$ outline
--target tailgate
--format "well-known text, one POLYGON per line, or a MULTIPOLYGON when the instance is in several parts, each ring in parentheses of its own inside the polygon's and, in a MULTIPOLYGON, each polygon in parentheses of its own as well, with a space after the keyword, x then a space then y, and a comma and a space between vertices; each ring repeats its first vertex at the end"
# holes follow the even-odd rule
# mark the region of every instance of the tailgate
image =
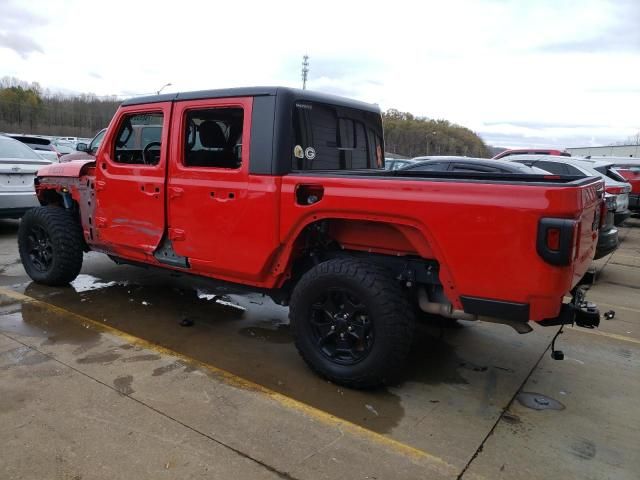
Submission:
POLYGON ((572 287, 576 285, 587 271, 591 264, 597 244, 602 212, 601 208, 603 200, 604 184, 601 180, 595 179, 593 183, 586 185, 580 187, 581 204, 582 210, 577 219, 577 236, 576 247, 574 253, 574 263, 572 287))

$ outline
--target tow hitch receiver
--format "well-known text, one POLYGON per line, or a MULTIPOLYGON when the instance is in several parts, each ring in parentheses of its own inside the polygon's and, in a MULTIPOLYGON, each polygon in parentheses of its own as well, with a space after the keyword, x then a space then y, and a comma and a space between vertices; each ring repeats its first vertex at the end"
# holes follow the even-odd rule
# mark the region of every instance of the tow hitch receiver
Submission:
POLYGON ((575 313, 575 322, 578 326, 591 329, 599 326, 600 322, 600 313, 595 303, 587 302, 585 298, 586 296, 587 287, 581 287, 576 289, 571 303, 572 303, 575 313))
POLYGON ((600 314, 598 309, 596 305, 590 302, 584 302, 575 307, 575 321, 576 325, 586 328, 592 329, 599 326, 600 322, 600 314))
POLYGON ((560 350, 556 350, 555 345, 555 341, 562 332, 564 325, 569 324, 575 324, 580 327, 592 329, 599 326, 600 322, 600 314, 599 310, 595 304, 591 302, 587 302, 585 298, 587 288, 581 287, 574 290, 572 301, 567 304, 563 304, 559 317, 544 320, 539 323, 544 326, 555 326, 560 325, 560 328, 553 338, 551 345, 551 357, 556 360, 560 360, 564 359, 564 353, 560 350))
POLYGON ((543 320, 538 323, 543 326, 559 326, 575 324, 580 327, 592 329, 599 326, 600 322, 600 313, 596 304, 586 301, 585 297, 587 288, 581 287, 575 290, 572 299, 570 303, 563 304, 560 313, 557 317, 543 320))

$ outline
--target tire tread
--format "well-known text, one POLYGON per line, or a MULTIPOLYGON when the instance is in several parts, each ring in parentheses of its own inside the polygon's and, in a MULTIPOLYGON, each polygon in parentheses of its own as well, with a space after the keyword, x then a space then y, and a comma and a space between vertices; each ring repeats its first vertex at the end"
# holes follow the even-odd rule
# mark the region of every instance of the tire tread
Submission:
POLYGON ((52 286, 61 286, 67 284, 76 278, 82 267, 84 244, 82 230, 79 223, 73 216, 70 211, 63 208, 52 206, 31 208, 23 217, 20 224, 18 239, 20 255, 27 274, 36 282, 52 286), (45 228, 50 237, 54 251, 54 259, 52 268, 47 272, 38 272, 30 267, 30 263, 26 256, 28 228, 34 221, 45 228))
POLYGON ((403 371, 411 347, 415 320, 413 309, 400 285, 385 268, 365 261, 351 258, 337 258, 321 263, 303 275, 293 292, 290 304, 290 322, 298 352, 313 371, 332 382, 352 388, 369 388, 385 384, 395 384, 403 371), (321 278, 328 275, 344 277, 357 282, 371 292, 377 299, 377 317, 385 323, 376 334, 376 338, 381 334, 387 337, 383 340, 392 344, 385 357, 376 362, 377 368, 358 375, 343 375, 337 376, 316 363, 297 334, 298 333, 297 322, 305 320, 299 318, 300 312, 304 307, 301 303, 303 295, 307 289, 313 289, 314 284, 321 278))

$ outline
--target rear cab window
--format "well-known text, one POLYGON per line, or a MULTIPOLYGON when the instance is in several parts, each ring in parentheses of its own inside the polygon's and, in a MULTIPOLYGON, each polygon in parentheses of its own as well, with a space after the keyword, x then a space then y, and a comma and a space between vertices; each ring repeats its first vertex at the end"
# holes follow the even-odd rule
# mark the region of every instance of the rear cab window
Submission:
POLYGON ((379 114, 345 107, 306 101, 298 101, 294 103, 293 122, 292 169, 296 171, 313 170, 351 170, 384 168, 384 147, 381 118, 379 114))

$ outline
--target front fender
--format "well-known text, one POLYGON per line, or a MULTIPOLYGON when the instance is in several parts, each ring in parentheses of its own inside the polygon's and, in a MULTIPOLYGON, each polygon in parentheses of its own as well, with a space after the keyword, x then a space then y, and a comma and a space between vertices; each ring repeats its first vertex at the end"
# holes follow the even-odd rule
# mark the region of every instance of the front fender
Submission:
POLYGON ((77 160, 69 162, 52 164, 43 167, 38 170, 37 177, 73 177, 78 178, 84 173, 89 166, 95 166, 95 159, 86 159, 84 160, 77 160))

